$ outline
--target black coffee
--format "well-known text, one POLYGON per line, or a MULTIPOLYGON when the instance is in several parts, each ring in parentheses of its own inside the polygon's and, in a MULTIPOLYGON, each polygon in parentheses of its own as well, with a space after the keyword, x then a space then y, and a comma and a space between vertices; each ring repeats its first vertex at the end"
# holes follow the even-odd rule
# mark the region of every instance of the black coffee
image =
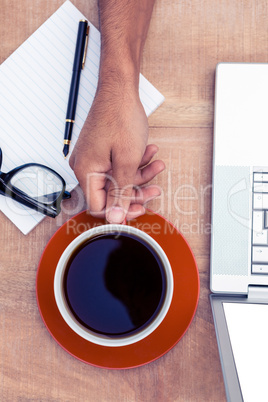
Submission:
POLYGON ((86 242, 75 250, 67 266, 64 279, 64 285, 67 302, 76 319, 86 327, 95 332, 111 336, 120 336, 132 333, 148 325, 158 313, 164 298, 166 282, 163 266, 158 256, 150 246, 145 242, 132 235, 112 233, 105 235, 99 235, 86 242))

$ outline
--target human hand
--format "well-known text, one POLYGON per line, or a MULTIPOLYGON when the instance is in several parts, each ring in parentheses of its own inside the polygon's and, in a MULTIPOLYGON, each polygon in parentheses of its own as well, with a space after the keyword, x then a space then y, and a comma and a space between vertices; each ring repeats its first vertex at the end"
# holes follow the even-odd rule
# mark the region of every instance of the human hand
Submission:
POLYGON ((148 135, 148 121, 142 105, 139 98, 138 93, 119 87, 117 91, 112 91, 107 88, 99 88, 86 121, 70 158, 69 162, 71 167, 74 171, 84 193, 91 214, 97 217, 105 217, 109 223, 121 223, 126 219, 133 219, 145 213, 144 203, 160 195, 160 189, 156 186, 147 184, 166 167, 161 160, 151 161, 158 149, 155 145, 147 145, 148 135))

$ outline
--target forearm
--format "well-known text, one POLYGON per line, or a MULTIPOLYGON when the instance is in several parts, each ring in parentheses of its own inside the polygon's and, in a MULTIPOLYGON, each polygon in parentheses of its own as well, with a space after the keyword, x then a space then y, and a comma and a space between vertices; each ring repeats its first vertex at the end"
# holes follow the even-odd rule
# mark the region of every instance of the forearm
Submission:
POLYGON ((155 0, 99 0, 101 40, 101 54, 99 78, 97 92, 87 118, 70 159, 70 165, 74 170, 84 192, 91 213, 101 217, 105 217, 109 223, 122 223, 125 218, 132 219, 145 213, 144 204, 149 200, 159 195, 159 190, 147 183, 165 168, 162 161, 151 161, 158 149, 153 145, 147 145, 148 135, 148 120, 139 97, 139 83, 140 61, 149 26, 155 0))
POLYGON ((100 85, 107 82, 113 82, 122 81, 138 89, 140 65, 140 61, 149 26, 155 0, 99 0, 100 27, 101 35, 101 58, 99 82, 100 85))

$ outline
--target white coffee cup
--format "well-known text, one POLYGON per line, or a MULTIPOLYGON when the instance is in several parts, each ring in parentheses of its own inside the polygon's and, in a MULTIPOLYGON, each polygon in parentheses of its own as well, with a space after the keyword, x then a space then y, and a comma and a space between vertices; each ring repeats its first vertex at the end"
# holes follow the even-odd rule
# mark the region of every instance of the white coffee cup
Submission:
POLYGON ((77 237, 70 243, 61 256, 56 268, 54 280, 54 293, 58 309, 63 318, 70 328, 81 337, 93 343, 107 347, 118 347, 133 344, 143 339, 151 334, 161 323, 164 319, 169 309, 172 300, 173 292, 173 273, 168 259, 165 253, 158 243, 150 236, 144 232, 134 227, 127 225, 122 225, 111 224, 99 226, 88 230, 77 237), (69 307, 66 299, 64 287, 64 277, 66 268, 71 257, 76 250, 89 240, 101 235, 113 234, 118 232, 118 235, 131 235, 144 242, 156 253, 161 262, 165 277, 165 290, 162 304, 156 316, 146 326, 132 334, 128 334, 118 337, 109 336, 92 331, 80 323, 76 318, 69 307))

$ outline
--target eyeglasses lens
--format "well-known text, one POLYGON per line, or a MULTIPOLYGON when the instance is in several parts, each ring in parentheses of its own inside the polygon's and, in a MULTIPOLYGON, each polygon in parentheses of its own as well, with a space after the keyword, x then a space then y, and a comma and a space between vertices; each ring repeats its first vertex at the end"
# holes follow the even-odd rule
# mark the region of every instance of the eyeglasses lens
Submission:
POLYGON ((10 182, 13 187, 28 195, 30 197, 36 200, 45 204, 51 203, 57 199, 61 193, 63 188, 63 184, 59 177, 49 170, 44 167, 32 165, 24 168, 20 170, 11 178, 10 182))

